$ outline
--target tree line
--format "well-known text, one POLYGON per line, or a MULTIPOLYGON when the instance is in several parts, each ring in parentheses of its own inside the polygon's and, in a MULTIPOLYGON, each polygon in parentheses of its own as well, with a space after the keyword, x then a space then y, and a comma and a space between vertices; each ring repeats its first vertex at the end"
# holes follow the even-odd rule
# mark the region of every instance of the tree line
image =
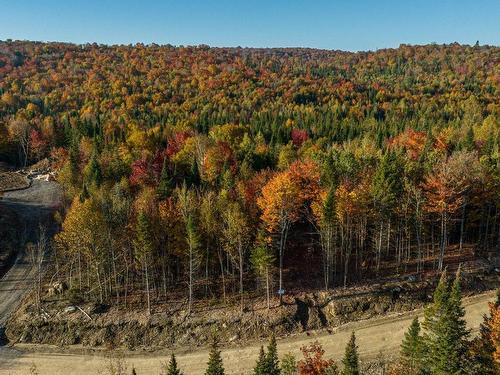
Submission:
POLYGON ((127 305, 142 297, 148 312, 182 292, 188 314, 197 300, 209 298, 237 301, 244 312, 247 298, 260 292, 271 308, 275 298, 305 282, 315 288, 329 289, 383 276, 444 270, 452 255, 486 256, 500 247, 499 202, 499 98, 495 69, 498 47, 449 45, 409 46, 375 52, 355 53, 301 49, 230 49, 147 45, 113 46, 8 41, 0 43, 0 157, 23 166, 48 157, 66 194, 66 210, 59 215, 61 227, 53 251, 58 277, 69 284, 75 300, 80 299, 127 305))

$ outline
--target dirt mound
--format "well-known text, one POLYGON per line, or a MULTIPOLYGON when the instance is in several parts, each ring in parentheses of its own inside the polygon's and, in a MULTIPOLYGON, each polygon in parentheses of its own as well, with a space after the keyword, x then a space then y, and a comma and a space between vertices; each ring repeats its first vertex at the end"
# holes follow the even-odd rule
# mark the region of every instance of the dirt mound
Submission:
POLYGON ((0 192, 5 192, 15 190, 28 188, 30 186, 30 182, 28 178, 24 175, 20 173, 16 172, 4 172, 0 174, 0 192))

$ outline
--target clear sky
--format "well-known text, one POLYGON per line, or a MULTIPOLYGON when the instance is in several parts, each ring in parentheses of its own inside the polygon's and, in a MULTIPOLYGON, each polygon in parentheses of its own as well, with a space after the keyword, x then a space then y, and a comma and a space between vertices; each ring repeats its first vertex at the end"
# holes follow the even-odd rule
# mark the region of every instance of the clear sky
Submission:
POLYGON ((64 41, 77 43, 94 42, 110 44, 149 43, 184 45, 206 44, 214 46, 285 47, 307 47, 358 51, 397 46, 401 43, 416 44, 456 42, 473 45, 478 39, 481 44, 500 45, 500 0, 279 0, 178 0, 140 0, 0 0, 0 40, 15 39, 46 41, 64 41))

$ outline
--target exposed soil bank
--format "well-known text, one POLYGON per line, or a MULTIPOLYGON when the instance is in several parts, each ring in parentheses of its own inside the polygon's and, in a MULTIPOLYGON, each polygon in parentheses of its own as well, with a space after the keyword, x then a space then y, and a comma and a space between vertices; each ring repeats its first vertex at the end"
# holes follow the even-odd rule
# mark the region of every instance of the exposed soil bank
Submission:
MULTIPOLYGON (((32 303, 25 303, 9 323, 6 332, 9 341, 13 343, 29 343, 64 346, 77 345, 92 348, 118 348, 130 350, 154 350, 168 348, 193 348, 206 345, 212 332, 216 329, 222 342, 236 344, 267 338, 271 333, 283 337, 307 331, 323 329, 330 330, 346 323, 415 310, 429 302, 436 283, 436 278, 424 281, 388 281, 384 284, 340 289, 329 292, 305 293, 287 297, 284 306, 273 308, 267 311, 264 300, 253 301, 245 313, 240 314, 238 307, 212 307, 206 306, 187 318, 183 310, 164 306, 164 311, 147 317, 143 308, 121 308, 96 304, 72 306, 64 295, 44 299, 44 314, 40 315, 32 303)), ((472 294, 495 288, 500 285, 499 277, 493 271, 482 274, 463 274, 463 288, 466 293, 472 294)))
MULTIPOLYGON (((386 356, 392 356, 398 353, 402 337, 415 315, 421 316, 422 311, 418 310, 409 313, 392 315, 347 324, 330 332, 323 330, 304 333, 278 340, 278 347, 280 356, 290 351, 299 358, 301 347, 317 339, 323 346, 327 355, 338 361, 343 355, 344 348, 352 330, 356 331, 361 360, 365 362, 386 356)), ((14 349, 4 350, 0 354, 0 368, 13 375, 28 373, 34 363, 41 375, 52 375, 95 374, 105 369, 110 360, 104 351, 93 351, 77 346, 66 349, 60 349, 53 347, 30 345, 18 345, 14 349)), ((221 350, 227 374, 250 374, 255 363, 262 340, 221 350)), ((124 357, 130 371, 133 364, 139 375, 159 374, 161 362, 168 360, 171 350, 165 350, 154 353, 120 351, 114 351, 112 355, 124 357)), ((495 291, 464 299, 468 328, 476 332, 482 319, 482 315, 488 311, 487 302, 495 299, 495 291)), ((205 348, 194 351, 184 351, 180 350, 176 352, 180 366, 186 375, 200 375, 204 373, 209 353, 205 348)))

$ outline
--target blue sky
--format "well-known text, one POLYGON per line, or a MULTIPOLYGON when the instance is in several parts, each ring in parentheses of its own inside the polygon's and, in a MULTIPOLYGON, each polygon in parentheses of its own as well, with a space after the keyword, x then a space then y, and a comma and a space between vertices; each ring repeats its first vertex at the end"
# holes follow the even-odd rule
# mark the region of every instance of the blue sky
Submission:
POLYGON ((149 43, 184 45, 207 44, 213 46, 284 47, 307 47, 356 51, 392 47, 397 47, 400 43, 417 44, 458 42, 472 45, 478 40, 483 44, 500 45, 500 0, 293 0, 231 0, 136 1, 126 0, 0 0, 0 39, 20 39, 50 41, 65 41, 77 43, 94 42, 110 44, 149 43))

